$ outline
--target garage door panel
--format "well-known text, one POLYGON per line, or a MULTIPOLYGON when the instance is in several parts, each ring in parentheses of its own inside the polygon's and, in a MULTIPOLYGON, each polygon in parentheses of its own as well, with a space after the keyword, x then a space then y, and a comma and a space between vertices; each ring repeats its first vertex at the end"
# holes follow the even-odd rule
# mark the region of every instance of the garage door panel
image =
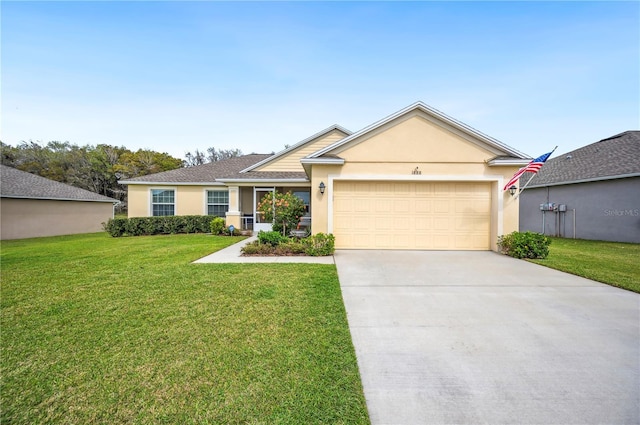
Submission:
POLYGON ((468 233, 479 233, 486 234, 490 229, 490 222, 487 218, 483 217, 459 217, 455 219, 455 227, 456 231, 464 231, 468 233))
POLYGON ((434 196, 434 185, 430 183, 422 183, 420 184, 415 186, 414 190, 414 194, 415 194, 417 198, 430 197, 434 196))
POLYGON ((393 203, 391 200, 385 199, 377 199, 373 202, 375 206, 373 212, 378 213, 391 213, 393 210, 393 203))
POLYGON ((415 248, 418 249, 433 249, 433 235, 431 234, 416 233, 415 236, 415 248))
POLYGON ((416 199, 414 204, 415 206, 414 210, 416 214, 424 213, 428 213, 432 211, 432 200, 416 199))
POLYGON ((443 216, 433 217, 433 230, 436 231, 447 231, 452 227, 450 223, 450 218, 446 216, 442 217, 443 216))
POLYGON ((434 203, 434 212, 437 213, 449 213, 451 208, 451 201, 449 200, 435 200, 434 203))
POLYGON ((406 196, 413 192, 411 183, 394 183, 393 189, 395 194, 398 195, 402 196, 406 196))
POLYGON ((432 249, 452 249, 452 244, 450 240, 450 235, 448 234, 437 233, 432 236, 432 238, 433 244, 432 249))
POLYGON ((403 198, 395 200, 396 201, 392 202, 393 210, 396 214, 408 214, 409 211, 413 210, 412 206, 413 202, 408 199, 403 198))
POLYGON ((337 181, 334 183, 333 214, 337 248, 372 249, 489 249, 490 217, 491 208, 490 183, 458 182, 359 182, 337 181))
POLYGON ((422 231, 427 230, 431 230, 433 227, 433 219, 432 217, 424 216, 416 216, 414 219, 414 226, 415 230, 419 232, 422 231))

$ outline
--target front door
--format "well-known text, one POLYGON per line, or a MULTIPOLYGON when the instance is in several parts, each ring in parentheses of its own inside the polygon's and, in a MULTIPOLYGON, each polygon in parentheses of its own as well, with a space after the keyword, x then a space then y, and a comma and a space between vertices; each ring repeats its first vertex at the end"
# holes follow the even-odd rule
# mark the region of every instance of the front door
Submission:
POLYGON ((275 191, 274 187, 270 188, 254 188, 254 209, 253 207, 254 215, 254 231, 259 232, 260 230, 267 231, 272 231, 272 222, 265 222, 264 218, 261 213, 257 211, 257 207, 261 200, 266 196, 273 196, 275 191))

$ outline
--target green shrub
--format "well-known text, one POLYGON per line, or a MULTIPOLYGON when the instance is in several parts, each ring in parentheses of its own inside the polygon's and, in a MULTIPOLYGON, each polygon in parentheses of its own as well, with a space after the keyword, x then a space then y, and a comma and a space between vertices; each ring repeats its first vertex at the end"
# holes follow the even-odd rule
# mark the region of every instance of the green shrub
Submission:
POLYGON ((246 255, 272 255, 274 247, 268 244, 263 244, 258 241, 253 241, 253 242, 246 244, 241 248, 241 252, 246 255))
POLYGON ((258 234, 258 239, 259 243, 273 246, 277 246, 281 243, 288 241, 288 238, 276 231, 260 231, 258 234))
POLYGON ((113 237, 119 237, 124 235, 126 231, 126 225, 128 218, 113 218, 104 223, 102 223, 103 229, 113 237))
POLYGON ((220 217, 216 217, 211 220, 210 225, 210 232, 214 235, 218 235, 222 234, 225 228, 225 222, 224 218, 220 217))
POLYGON ((306 253, 306 248, 304 244, 300 241, 294 240, 289 240, 289 241, 281 243, 275 248, 275 255, 302 255, 306 253))
POLYGON ((544 235, 539 233, 527 231, 528 232, 513 232, 507 235, 500 236, 498 239, 498 246, 501 252, 507 255, 520 259, 524 258, 531 259, 543 259, 547 257, 549 253, 549 247, 551 240, 544 235))
POLYGON ((301 240, 305 247, 305 254, 312 256, 324 256, 333 255, 335 251, 335 237, 331 234, 318 233, 301 240))
POLYGON ((301 255, 305 255, 305 247, 303 243, 293 240, 289 240, 285 238, 285 240, 275 246, 268 243, 262 243, 258 240, 247 244, 241 248, 241 252, 245 255, 249 255, 268 256, 273 255, 278 256, 301 255))
POLYGON ((127 236, 134 236, 164 234, 187 233, 207 233, 210 228, 211 216, 164 216, 162 217, 143 217, 121 218, 111 219, 103 225, 104 230, 114 237, 127 236))

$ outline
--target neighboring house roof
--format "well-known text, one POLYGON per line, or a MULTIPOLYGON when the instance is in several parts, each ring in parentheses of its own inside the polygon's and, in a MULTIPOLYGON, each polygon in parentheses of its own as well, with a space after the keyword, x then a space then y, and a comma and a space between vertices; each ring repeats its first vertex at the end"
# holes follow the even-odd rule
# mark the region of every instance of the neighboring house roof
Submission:
POLYGON ((225 177, 235 177, 242 170, 272 156, 272 154, 251 154, 213 162, 197 166, 183 168, 142 176, 120 181, 121 184, 150 184, 183 183, 181 184, 194 183, 198 184, 207 183, 213 183, 218 179, 225 177))
MULTIPOLYGON (((640 131, 627 131, 583 147, 558 157, 549 159, 529 184, 528 188, 547 186, 630 177, 635 176, 640 176, 640 131)), ((520 179, 524 182, 528 181, 532 174, 526 172, 520 179)))
POLYGON ((118 200, 89 191, 45 178, 4 165, 0 165, 0 197, 7 198, 19 198, 32 199, 55 200, 89 201, 96 202, 108 202, 112 203, 119 202, 118 200))
POLYGON ((447 124, 461 133, 469 135, 483 142, 502 154, 506 154, 509 158, 521 159, 530 158, 525 154, 512 148, 501 142, 489 136, 484 134, 465 124, 421 102, 417 102, 409 106, 346 137, 335 143, 308 156, 308 159, 319 158, 364 135, 372 132, 386 124, 394 120, 415 110, 418 110, 447 124))

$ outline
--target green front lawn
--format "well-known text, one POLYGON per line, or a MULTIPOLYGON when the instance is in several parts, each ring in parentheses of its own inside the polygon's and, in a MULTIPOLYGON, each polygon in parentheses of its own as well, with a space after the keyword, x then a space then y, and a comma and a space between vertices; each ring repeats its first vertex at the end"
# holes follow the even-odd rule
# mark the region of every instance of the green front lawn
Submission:
POLYGON ((196 259, 230 244, 233 238, 204 235, 182 235, 124 238, 110 238, 106 233, 1 242, 1 290, 0 423, 32 423, 255 424, 369 423, 335 266, 299 264, 189 264, 196 259))
POLYGON ((543 260, 529 260, 539 264, 587 278, 636 292, 640 293, 640 244, 555 238, 551 238, 550 252, 548 257, 543 260))

